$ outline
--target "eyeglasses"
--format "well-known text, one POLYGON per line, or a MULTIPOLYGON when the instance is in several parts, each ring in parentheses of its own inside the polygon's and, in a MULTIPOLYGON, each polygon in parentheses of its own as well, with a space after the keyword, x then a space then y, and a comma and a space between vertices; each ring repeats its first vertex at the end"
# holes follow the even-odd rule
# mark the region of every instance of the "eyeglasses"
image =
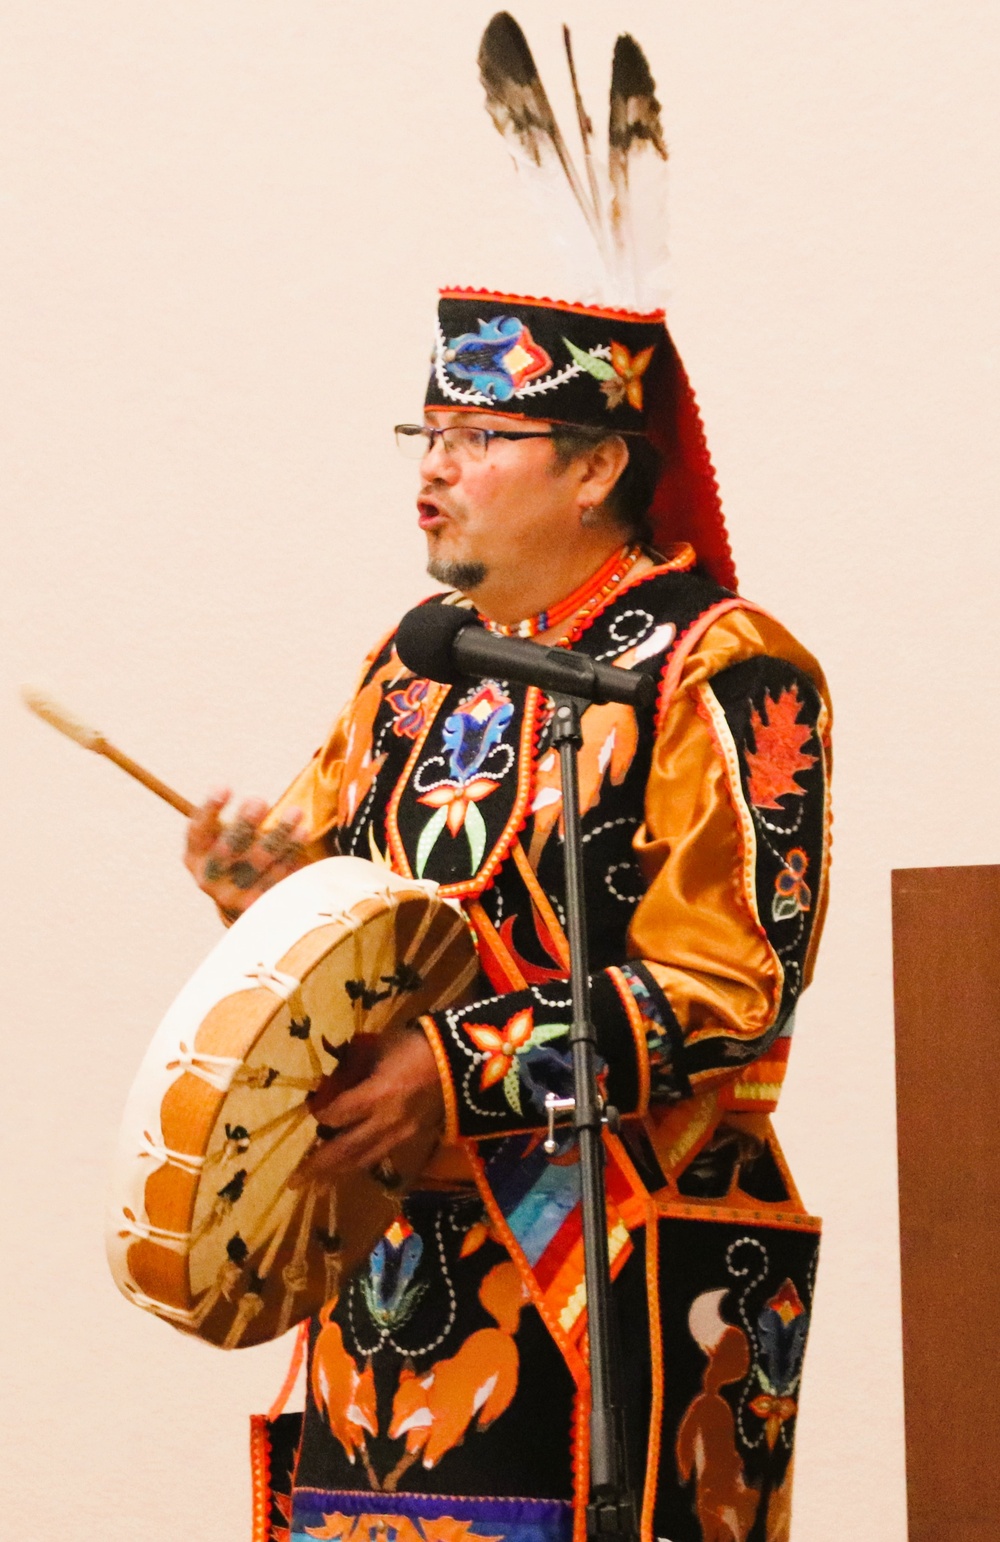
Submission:
POLYGON ((463 425, 455 425, 441 428, 412 424, 397 424, 394 429, 396 443, 400 453, 409 459, 420 460, 431 451, 438 439, 449 456, 480 460, 485 459, 490 443, 494 440, 552 439, 553 433, 488 429, 463 425))

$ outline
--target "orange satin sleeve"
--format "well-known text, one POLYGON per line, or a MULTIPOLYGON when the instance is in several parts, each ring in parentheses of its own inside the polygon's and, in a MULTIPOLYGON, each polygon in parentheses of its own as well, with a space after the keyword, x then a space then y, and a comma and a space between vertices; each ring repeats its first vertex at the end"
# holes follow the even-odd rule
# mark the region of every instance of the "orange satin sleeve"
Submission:
MULTIPOLYGON (((776 1018, 782 990, 782 968, 746 897, 744 882, 744 845, 738 808, 740 792, 704 707, 703 692, 711 677, 732 665, 761 654, 784 659, 811 676, 829 713, 826 683, 816 661, 776 621, 748 611, 732 611, 711 626, 687 660, 671 700, 662 713, 645 800, 645 817, 633 844, 649 887, 635 910, 629 930, 629 955, 643 960, 666 995, 688 1043, 724 1035, 751 1041, 766 1032, 776 1018)), ((809 960, 814 954, 826 901, 825 859, 809 960)))
POLYGON ((310 836, 308 850, 311 857, 318 858, 328 854, 321 843, 322 838, 336 822, 341 782, 350 729, 350 703, 338 716, 326 741, 271 807, 264 821, 266 828, 275 824, 286 810, 295 806, 302 810, 310 836))
MULTIPOLYGON (((321 840, 340 820, 342 790, 345 769, 352 755, 365 752, 359 741, 363 736, 363 727, 358 721, 358 706, 365 696, 365 683, 374 663, 388 640, 386 636, 378 642, 365 658, 356 692, 337 717, 325 742, 272 806, 263 822, 265 829, 274 825, 288 808, 297 807, 302 810, 309 833, 308 856, 315 860, 330 854, 321 840)), ((392 675, 404 672, 393 654, 392 675)), ((369 692, 378 701, 379 694, 377 689, 369 692)))

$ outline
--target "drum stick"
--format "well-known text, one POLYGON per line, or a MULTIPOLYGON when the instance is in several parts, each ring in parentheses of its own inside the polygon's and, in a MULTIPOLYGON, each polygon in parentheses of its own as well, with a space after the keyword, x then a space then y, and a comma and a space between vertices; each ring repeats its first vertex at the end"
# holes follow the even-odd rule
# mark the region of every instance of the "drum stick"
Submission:
POLYGON ((188 818, 196 812, 195 805, 109 742, 101 732, 84 724, 41 692, 24 687, 21 694, 26 706, 40 718, 85 748, 104 756, 188 818))

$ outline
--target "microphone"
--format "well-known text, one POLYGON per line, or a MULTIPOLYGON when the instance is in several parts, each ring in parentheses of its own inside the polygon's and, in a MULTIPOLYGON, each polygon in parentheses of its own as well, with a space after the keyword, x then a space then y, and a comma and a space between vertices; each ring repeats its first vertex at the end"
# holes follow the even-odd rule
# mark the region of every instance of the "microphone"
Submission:
POLYGON ((550 695, 565 695, 596 703, 618 702, 640 708, 652 706, 656 695, 656 681, 649 675, 598 663, 586 655, 489 632, 469 611, 456 606, 425 604, 410 610, 402 619, 394 640, 399 659, 418 676, 451 685, 467 677, 474 679, 490 676, 536 686, 550 695))

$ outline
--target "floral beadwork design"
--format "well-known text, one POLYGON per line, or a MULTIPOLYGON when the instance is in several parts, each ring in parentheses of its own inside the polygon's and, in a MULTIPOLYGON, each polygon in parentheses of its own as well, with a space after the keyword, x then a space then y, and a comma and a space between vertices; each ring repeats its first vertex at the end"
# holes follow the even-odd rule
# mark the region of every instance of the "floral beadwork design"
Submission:
POLYGON ((445 370, 456 379, 469 381, 474 389, 499 402, 507 401, 525 384, 550 370, 553 363, 547 352, 535 342, 528 327, 517 316, 505 315, 490 321, 479 321, 479 333, 465 333, 448 340, 443 356, 445 370))
POLYGON ((359 1278, 360 1289, 370 1317, 377 1327, 384 1330, 396 1330, 408 1321, 428 1288, 426 1283, 415 1283, 413 1278, 423 1256, 423 1240, 403 1218, 398 1218, 376 1245, 370 1256, 367 1275, 359 1278))
POLYGON ((775 893, 772 903, 772 915, 775 922, 791 919, 801 912, 809 911, 811 904, 811 891, 804 878, 810 862, 806 853, 801 847, 794 847, 786 853, 784 866, 775 877, 775 893))
POLYGON ((756 1370, 757 1379, 763 1390, 748 1405, 751 1412, 764 1422, 767 1447, 773 1450, 783 1425, 797 1413, 797 1403, 793 1395, 799 1385, 810 1317, 792 1280, 787 1278, 774 1296, 766 1303, 757 1320, 757 1333, 760 1355, 756 1370))
POLYGON ((533 1032, 533 1013, 530 1007, 514 1014, 502 1029, 481 1025, 470 1024, 467 1030, 472 1040, 485 1057, 480 1080, 480 1090, 485 1090, 505 1077, 513 1065, 517 1052, 528 1045, 533 1032))
POLYGON ((545 1092, 554 1090, 548 1075, 543 1082, 533 1071, 564 1072, 570 1069, 569 1057, 546 1047, 551 1040, 566 1037, 566 1023, 535 1024, 532 1006, 517 1011, 501 1028, 483 1024, 465 1024, 465 1031, 483 1057, 479 1091, 485 1091, 502 1080, 504 1095, 509 1105, 519 1114, 523 1113, 522 1090, 533 1104, 539 1094, 543 1106, 545 1092))
POLYGON ((643 349, 632 355, 626 346, 612 340, 609 350, 610 362, 593 351, 585 351, 565 337, 563 340, 575 363, 597 380, 606 399, 608 409, 612 410, 626 401, 639 412, 643 406, 643 389, 642 378, 649 366, 655 350, 653 346, 643 349))
POLYGON ((496 790, 501 778, 482 771, 490 755, 500 744, 513 715, 513 704, 496 683, 489 680, 445 720, 442 736, 449 776, 418 797, 419 803, 435 811, 420 835, 416 853, 416 874, 422 877, 434 846, 445 827, 453 838, 465 829, 470 848, 473 872, 479 868, 487 840, 486 825, 477 805, 496 790))
POLYGON ((392 732, 397 736, 415 740, 425 724, 427 704, 431 693, 431 682, 423 679, 412 679, 404 689, 387 693, 386 699, 393 712, 392 732))

